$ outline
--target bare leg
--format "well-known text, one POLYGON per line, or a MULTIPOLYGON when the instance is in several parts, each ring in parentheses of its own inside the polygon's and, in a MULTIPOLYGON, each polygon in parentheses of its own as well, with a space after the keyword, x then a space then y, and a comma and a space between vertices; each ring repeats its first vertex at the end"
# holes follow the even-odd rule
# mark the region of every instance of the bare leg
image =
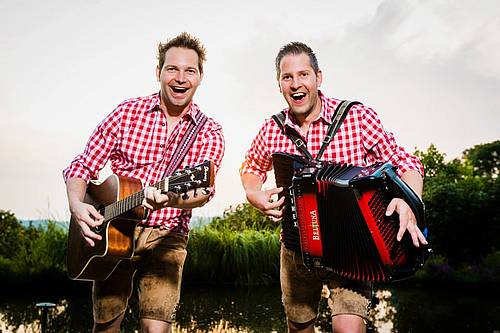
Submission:
POLYGON ((362 317, 356 315, 348 314, 341 314, 332 317, 332 329, 334 333, 366 333, 366 326, 362 317))
POLYGON ((170 323, 164 321, 151 319, 141 319, 141 329, 143 333, 171 333, 172 329, 170 323))
POLYGON ((296 323, 292 321, 289 320, 287 321, 288 325, 289 333, 314 333, 314 325, 315 319, 305 323, 296 323))

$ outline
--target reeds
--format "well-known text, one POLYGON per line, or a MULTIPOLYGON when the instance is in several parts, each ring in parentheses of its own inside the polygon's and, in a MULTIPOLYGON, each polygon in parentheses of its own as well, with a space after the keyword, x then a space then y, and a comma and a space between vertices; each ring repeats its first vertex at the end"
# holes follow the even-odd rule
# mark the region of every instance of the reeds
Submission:
POLYGON ((228 213, 206 226, 191 230, 188 246, 188 256, 186 260, 184 271, 184 280, 188 283, 228 284, 239 285, 267 285, 279 281, 279 229, 271 224, 261 229, 256 229, 257 226, 265 224, 265 218, 259 213, 255 213, 253 208, 247 206, 228 213), (235 220, 235 214, 239 217, 247 220, 235 220))

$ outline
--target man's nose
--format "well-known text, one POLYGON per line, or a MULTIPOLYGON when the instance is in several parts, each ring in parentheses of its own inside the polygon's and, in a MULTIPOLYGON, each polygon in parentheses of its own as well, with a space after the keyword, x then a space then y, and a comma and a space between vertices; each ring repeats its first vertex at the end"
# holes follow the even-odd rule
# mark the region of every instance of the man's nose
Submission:
POLYGON ((181 70, 177 72, 176 81, 179 81, 177 82, 181 83, 185 82, 185 76, 184 71, 181 70))
POLYGON ((296 76, 292 78, 291 87, 293 89, 299 88, 301 85, 301 83, 298 77, 296 77, 296 76))

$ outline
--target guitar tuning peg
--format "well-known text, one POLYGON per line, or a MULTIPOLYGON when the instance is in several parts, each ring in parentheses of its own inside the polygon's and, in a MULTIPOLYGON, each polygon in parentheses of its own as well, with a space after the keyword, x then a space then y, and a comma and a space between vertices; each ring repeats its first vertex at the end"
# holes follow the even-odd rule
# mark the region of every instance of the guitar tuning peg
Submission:
POLYGON ((202 190, 202 194, 206 195, 210 194, 210 190, 207 188, 203 188, 202 190))
POLYGON ((186 193, 185 193, 181 196, 183 200, 185 200, 189 199, 189 195, 186 193))
POLYGON ((197 188, 195 187, 193 191, 193 197, 195 197, 196 198, 198 194, 197 193, 197 188))

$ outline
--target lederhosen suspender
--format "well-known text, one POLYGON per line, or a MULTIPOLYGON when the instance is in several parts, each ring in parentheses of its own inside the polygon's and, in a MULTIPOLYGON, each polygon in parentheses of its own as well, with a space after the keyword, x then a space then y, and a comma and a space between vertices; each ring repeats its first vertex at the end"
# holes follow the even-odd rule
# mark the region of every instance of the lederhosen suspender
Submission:
POLYGON ((272 116, 272 117, 285 135, 292 140, 300 152, 312 161, 314 160, 319 162, 326 148, 329 144, 342 124, 352 106, 357 104, 361 104, 360 102, 344 100, 336 107, 333 118, 329 126, 321 147, 315 159, 313 158, 311 154, 307 149, 307 144, 301 136, 294 130, 289 128, 287 130, 285 126, 285 112, 283 111, 272 116))

